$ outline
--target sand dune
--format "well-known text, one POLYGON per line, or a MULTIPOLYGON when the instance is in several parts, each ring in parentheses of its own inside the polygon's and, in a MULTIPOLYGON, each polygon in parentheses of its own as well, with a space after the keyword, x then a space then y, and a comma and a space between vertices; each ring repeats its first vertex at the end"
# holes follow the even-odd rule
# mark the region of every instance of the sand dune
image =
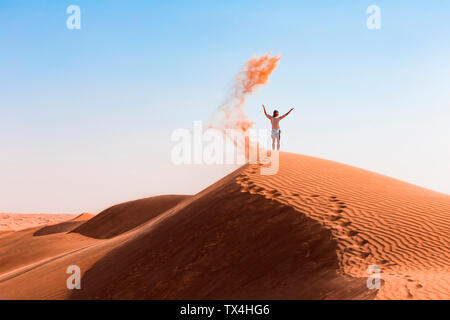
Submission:
POLYGON ((103 211, 88 222, 87 222, 72 231, 91 237, 103 239, 107 238, 111 238, 130 230, 155 217, 182 201, 189 197, 184 195, 165 195, 132 201, 116 205, 103 211))
POLYGON ((74 218, 67 221, 55 224, 50 224, 36 230, 33 234, 35 236, 40 236, 52 234, 59 233, 69 232, 82 225, 88 220, 94 217, 95 215, 88 213, 82 213, 74 218))
POLYGON ((281 157, 280 172, 275 176, 261 176, 252 167, 245 170, 239 180, 243 189, 254 194, 260 194, 292 207, 317 221, 330 230, 337 241, 340 268, 344 273, 353 277, 367 276, 367 266, 372 265, 380 266, 385 285, 376 297, 380 299, 402 299, 406 298, 425 299, 450 299, 450 196, 438 193, 378 174, 338 163, 305 156, 283 153, 281 157))
POLYGON ((0 235, 0 297, 26 299, 272 299, 450 299, 450 197, 368 171, 330 161, 295 154, 281 153, 279 174, 266 176, 259 175, 259 165, 246 165, 194 196, 165 196, 132 201, 109 208, 88 221, 70 221, 78 225, 62 224, 44 232, 42 227, 0 235), (66 289, 67 267, 74 264, 82 269, 82 290, 66 289), (382 272, 383 285, 380 290, 369 290, 366 285, 368 265, 378 265, 382 272))

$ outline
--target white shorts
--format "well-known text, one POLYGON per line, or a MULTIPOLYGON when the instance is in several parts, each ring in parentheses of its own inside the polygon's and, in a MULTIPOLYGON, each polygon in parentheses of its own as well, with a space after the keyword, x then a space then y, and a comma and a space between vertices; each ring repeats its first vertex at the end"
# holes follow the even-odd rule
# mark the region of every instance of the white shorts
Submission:
POLYGON ((280 129, 272 129, 271 135, 272 139, 280 139, 281 131, 280 129))

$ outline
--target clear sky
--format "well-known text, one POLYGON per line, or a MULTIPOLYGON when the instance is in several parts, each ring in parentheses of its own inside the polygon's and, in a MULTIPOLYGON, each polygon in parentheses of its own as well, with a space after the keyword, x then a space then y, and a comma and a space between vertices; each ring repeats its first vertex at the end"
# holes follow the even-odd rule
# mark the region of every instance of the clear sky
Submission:
POLYGON ((250 57, 271 52, 283 56, 268 85, 257 92, 247 101, 247 112, 258 128, 265 128, 269 125, 261 111, 262 102, 271 110, 276 106, 282 113, 294 105, 295 111, 282 122, 283 136, 282 149, 342 162, 381 173, 445 193, 450 194, 449 102, 450 60, 450 2, 445 0, 273 1, 130 1, 95 0, 48 1, 2 0, 0 7, 0 212, 32 212, 58 213, 90 211, 94 213, 119 202, 159 194, 197 192, 234 168, 219 166, 175 166, 170 162, 171 132, 178 128, 192 129, 194 120, 207 120, 226 97, 235 74, 250 57), (66 7, 76 3, 81 9, 81 30, 68 30, 66 7), (366 8, 373 3, 381 8, 381 30, 368 30, 366 8))

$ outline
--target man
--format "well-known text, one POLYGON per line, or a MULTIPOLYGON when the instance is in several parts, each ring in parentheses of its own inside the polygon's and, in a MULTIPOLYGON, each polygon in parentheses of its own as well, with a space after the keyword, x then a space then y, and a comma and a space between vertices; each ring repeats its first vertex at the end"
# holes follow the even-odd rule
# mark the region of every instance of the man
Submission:
POLYGON ((281 149, 280 148, 280 138, 281 132, 279 124, 280 120, 286 117, 295 108, 291 108, 287 113, 280 117, 278 117, 280 113, 276 110, 273 111, 273 116, 268 115, 267 113, 264 105, 262 105, 263 107, 264 113, 267 118, 271 121, 272 129, 271 137, 272 139, 272 150, 276 149, 275 148, 275 142, 277 142, 277 150, 281 149))

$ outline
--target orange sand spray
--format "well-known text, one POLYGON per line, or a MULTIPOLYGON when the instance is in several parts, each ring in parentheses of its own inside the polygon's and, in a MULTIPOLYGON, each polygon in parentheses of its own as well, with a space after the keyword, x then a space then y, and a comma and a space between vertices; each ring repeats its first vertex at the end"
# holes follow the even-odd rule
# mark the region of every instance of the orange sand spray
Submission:
MULTIPOLYGON (((234 81, 232 93, 218 109, 215 113, 209 127, 221 130, 221 131, 232 130, 237 131, 244 137, 242 141, 246 144, 246 153, 248 153, 249 144, 248 139, 245 135, 253 126, 254 122, 250 121, 245 111, 245 106, 246 98, 256 90, 262 86, 266 85, 270 76, 277 66, 282 56, 278 55, 271 57, 269 52, 266 56, 254 57, 247 61, 243 68, 237 75, 234 81)), ((237 147, 240 143, 234 142, 237 147)))

